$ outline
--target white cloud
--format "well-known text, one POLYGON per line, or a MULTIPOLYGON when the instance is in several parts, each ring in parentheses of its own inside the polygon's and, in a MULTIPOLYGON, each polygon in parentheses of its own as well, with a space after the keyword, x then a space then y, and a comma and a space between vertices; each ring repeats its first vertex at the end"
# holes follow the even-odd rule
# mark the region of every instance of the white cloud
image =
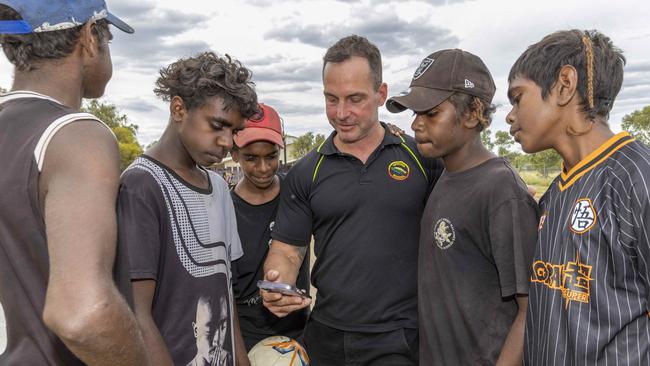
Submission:
MULTIPOLYGON (((366 36, 381 48, 384 59, 384 80, 389 83, 389 95, 395 95, 408 86, 413 72, 423 57, 440 48, 459 47, 479 55, 492 71, 498 89, 494 102, 500 105, 495 115, 492 130, 507 130, 505 116, 510 107, 505 96, 508 69, 525 48, 550 32, 560 29, 598 29, 611 37, 616 45, 624 50, 628 61, 623 88, 609 119, 615 130, 620 129, 620 119, 626 114, 650 104, 650 24, 650 5, 647 1, 547 0, 541 2, 480 0, 472 1, 363 0, 353 1, 320 0, 300 1, 249 0, 238 2, 206 2, 202 0, 184 0, 180 9, 177 1, 164 0, 133 3, 129 0, 108 0, 109 8, 137 29, 134 35, 123 34, 116 30, 112 50, 115 68, 114 76, 107 90, 105 99, 116 104, 140 129, 139 137, 145 145, 159 137, 167 122, 167 105, 157 99, 152 92, 158 69, 171 61, 209 48, 236 57, 252 70, 260 100, 276 107, 284 117, 288 132, 295 135, 308 131, 328 133, 330 128, 324 115, 321 78, 321 60, 326 47, 340 37, 354 32, 366 36)), ((392 114, 381 108, 380 119, 393 122, 409 132, 411 113, 392 114)), ((12 68, 0 55, 0 86, 10 87, 12 68)))

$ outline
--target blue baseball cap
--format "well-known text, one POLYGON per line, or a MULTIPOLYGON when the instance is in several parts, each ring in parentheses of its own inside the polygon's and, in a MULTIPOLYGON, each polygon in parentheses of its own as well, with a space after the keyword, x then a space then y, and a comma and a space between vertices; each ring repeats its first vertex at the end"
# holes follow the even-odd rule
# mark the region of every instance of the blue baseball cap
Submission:
POLYGON ((8 6, 21 16, 22 20, 0 20, 0 34, 25 34, 60 30, 75 27, 84 24, 90 20, 96 20, 105 19, 119 29, 127 33, 134 33, 134 29, 108 11, 105 0, 0 0, 0 4, 8 6))

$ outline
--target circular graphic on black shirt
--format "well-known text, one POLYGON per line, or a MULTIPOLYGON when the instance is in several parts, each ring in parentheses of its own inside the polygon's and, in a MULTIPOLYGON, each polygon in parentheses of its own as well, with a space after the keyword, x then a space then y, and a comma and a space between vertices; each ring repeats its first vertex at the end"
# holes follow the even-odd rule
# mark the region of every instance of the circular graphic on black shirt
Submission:
POLYGON ((441 249, 447 249, 453 245, 455 241, 455 231, 453 225, 449 220, 445 218, 440 218, 436 223, 434 227, 434 239, 437 245, 441 249))

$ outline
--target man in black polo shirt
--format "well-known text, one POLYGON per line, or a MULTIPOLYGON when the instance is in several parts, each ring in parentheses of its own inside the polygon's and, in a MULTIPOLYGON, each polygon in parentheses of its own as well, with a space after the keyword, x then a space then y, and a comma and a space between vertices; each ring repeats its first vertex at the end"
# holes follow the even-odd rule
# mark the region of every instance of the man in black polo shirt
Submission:
MULTIPOLYGON (((335 130, 322 145, 308 154, 289 172, 272 235, 273 241, 265 263, 265 278, 269 280, 294 284, 312 234, 314 235, 316 260, 312 275, 313 283, 318 289, 317 300, 304 334, 307 351, 315 365, 371 364, 376 365, 411 365, 417 363, 417 252, 420 218, 427 195, 443 168, 438 161, 421 159, 412 138, 392 136, 378 120, 378 109, 386 101, 387 85, 381 80, 381 58, 378 48, 362 37, 350 36, 342 39, 328 49, 324 57, 323 78, 327 117, 335 130)), ((275 315, 282 316, 309 305, 311 300, 263 292, 264 303, 275 315)))

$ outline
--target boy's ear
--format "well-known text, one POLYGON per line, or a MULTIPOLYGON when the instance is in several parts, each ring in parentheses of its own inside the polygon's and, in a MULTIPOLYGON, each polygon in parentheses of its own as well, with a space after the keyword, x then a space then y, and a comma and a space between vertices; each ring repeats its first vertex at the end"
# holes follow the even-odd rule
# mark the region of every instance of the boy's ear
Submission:
POLYGON ((170 117, 173 122, 181 122, 187 112, 183 101, 180 96, 174 96, 170 102, 170 117))
POLYGON ((466 114, 466 118, 464 118, 463 124, 465 128, 469 129, 473 129, 477 127, 480 123, 479 116, 483 114, 483 106, 477 98, 473 97, 471 110, 466 114))
POLYGON ((577 88, 578 82, 578 74, 576 69, 571 65, 565 65, 560 68, 560 70, 558 74, 558 78, 555 84, 554 88, 556 92, 557 100, 558 105, 565 106, 569 104, 573 99, 576 95, 577 88))
POLYGON ((96 25, 96 21, 93 19, 91 19, 82 26, 80 33, 79 41, 79 45, 83 53, 85 53, 91 57, 95 57, 98 52, 99 48, 98 40, 93 33, 93 29, 96 25))
POLYGON ((480 123, 480 122, 478 118, 478 114, 476 110, 473 110, 473 111, 469 113, 463 122, 464 127, 468 129, 473 129, 477 127, 480 123))

